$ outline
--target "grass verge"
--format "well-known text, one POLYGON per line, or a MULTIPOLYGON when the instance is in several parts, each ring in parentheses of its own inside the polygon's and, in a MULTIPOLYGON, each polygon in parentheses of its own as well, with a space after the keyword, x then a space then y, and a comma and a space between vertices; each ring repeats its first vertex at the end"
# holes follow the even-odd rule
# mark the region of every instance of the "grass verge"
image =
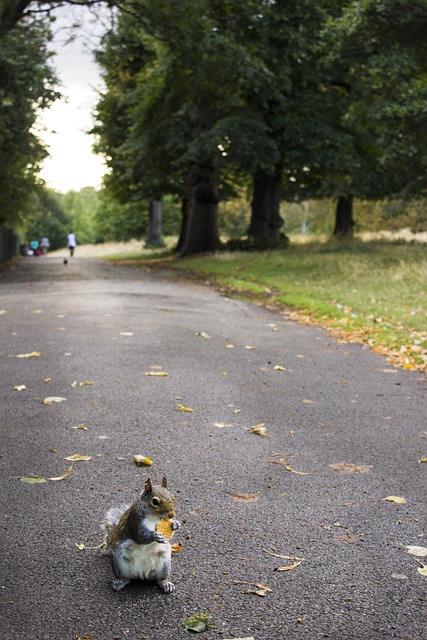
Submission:
MULTIPOLYGON (((355 242, 343 247, 317 243, 301 246, 294 246, 285 251, 255 253, 220 253, 210 256, 162 260, 157 256, 153 266, 170 269, 201 276, 230 295, 271 305, 278 309, 284 308, 300 321, 327 327, 340 339, 366 343, 375 351, 385 355, 395 364, 408 369, 427 370, 427 252, 424 246, 372 242, 368 243, 355 242)), ((150 263, 144 258, 136 262, 150 263)))

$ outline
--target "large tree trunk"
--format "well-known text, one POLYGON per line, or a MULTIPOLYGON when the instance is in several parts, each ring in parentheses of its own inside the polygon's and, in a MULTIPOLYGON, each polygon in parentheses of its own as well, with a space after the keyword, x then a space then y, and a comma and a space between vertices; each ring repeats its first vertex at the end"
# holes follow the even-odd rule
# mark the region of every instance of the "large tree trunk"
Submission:
POLYGON ((353 238, 353 232, 354 223, 353 216, 353 196, 340 196, 337 201, 336 214, 335 227, 333 232, 333 236, 339 238, 353 238))
POLYGON ((253 179, 253 197, 251 205, 251 219, 248 234, 255 244, 261 247, 274 246, 283 235, 279 232, 284 222, 280 216, 281 174, 279 170, 275 175, 270 175, 263 173, 256 174, 253 179))
POLYGON ((185 256, 201 253, 212 252, 218 249, 219 243, 217 224, 218 202, 218 192, 216 172, 212 162, 208 161, 202 164, 194 163, 189 172, 187 184, 189 189, 188 221, 185 239, 180 255, 185 256))
POLYGON ((189 197, 183 197, 181 204, 181 226, 179 239, 177 245, 174 252, 180 254, 184 246, 187 233, 189 214, 189 197))
POLYGON ((162 228, 163 206, 163 202, 162 197, 160 197, 150 201, 146 245, 156 247, 161 247, 165 245, 162 238, 162 228))

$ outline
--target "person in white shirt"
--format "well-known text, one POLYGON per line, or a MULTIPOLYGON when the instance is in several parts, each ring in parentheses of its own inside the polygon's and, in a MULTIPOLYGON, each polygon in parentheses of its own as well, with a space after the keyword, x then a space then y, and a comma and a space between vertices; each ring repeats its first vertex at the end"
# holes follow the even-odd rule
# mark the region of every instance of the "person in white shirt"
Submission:
POLYGON ((67 245, 69 249, 71 258, 73 256, 75 248, 76 248, 76 239, 75 234, 71 231, 68 235, 67 241, 67 245))

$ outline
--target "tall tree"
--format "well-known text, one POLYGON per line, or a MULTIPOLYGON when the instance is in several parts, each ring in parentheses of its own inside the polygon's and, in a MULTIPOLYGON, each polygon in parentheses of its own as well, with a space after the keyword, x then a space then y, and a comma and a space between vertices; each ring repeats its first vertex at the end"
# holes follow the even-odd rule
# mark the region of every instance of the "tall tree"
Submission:
POLYGON ((32 194, 38 187, 39 183, 37 175, 42 161, 48 153, 33 129, 40 110, 48 108, 59 94, 55 91, 56 78, 49 64, 50 53, 48 49, 49 27, 42 21, 38 20, 16 26, 0 39, 0 222, 6 222, 13 225, 23 218, 30 207, 32 194))

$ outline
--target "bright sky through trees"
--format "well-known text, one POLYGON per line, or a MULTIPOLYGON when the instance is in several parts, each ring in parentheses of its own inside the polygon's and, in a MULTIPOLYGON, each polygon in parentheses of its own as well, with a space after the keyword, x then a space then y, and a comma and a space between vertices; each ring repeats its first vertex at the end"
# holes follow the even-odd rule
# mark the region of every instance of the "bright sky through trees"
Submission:
POLYGON ((93 125, 92 111, 98 99, 97 92, 102 86, 99 69, 94 61, 91 49, 97 45, 99 35, 103 29, 99 20, 95 21, 92 15, 86 10, 78 10, 69 7, 62 10, 53 27, 55 36, 51 48, 57 52, 53 61, 60 83, 60 88, 63 98, 55 102, 52 108, 43 113, 40 122, 46 130, 38 134, 49 146, 50 157, 45 161, 41 176, 46 182, 48 187, 61 192, 80 189, 86 186, 99 187, 105 170, 102 159, 94 154, 92 150, 93 138, 86 133, 93 125), (83 20, 83 27, 71 31, 70 26, 83 20), (73 42, 67 42, 73 34, 75 38, 73 42))

